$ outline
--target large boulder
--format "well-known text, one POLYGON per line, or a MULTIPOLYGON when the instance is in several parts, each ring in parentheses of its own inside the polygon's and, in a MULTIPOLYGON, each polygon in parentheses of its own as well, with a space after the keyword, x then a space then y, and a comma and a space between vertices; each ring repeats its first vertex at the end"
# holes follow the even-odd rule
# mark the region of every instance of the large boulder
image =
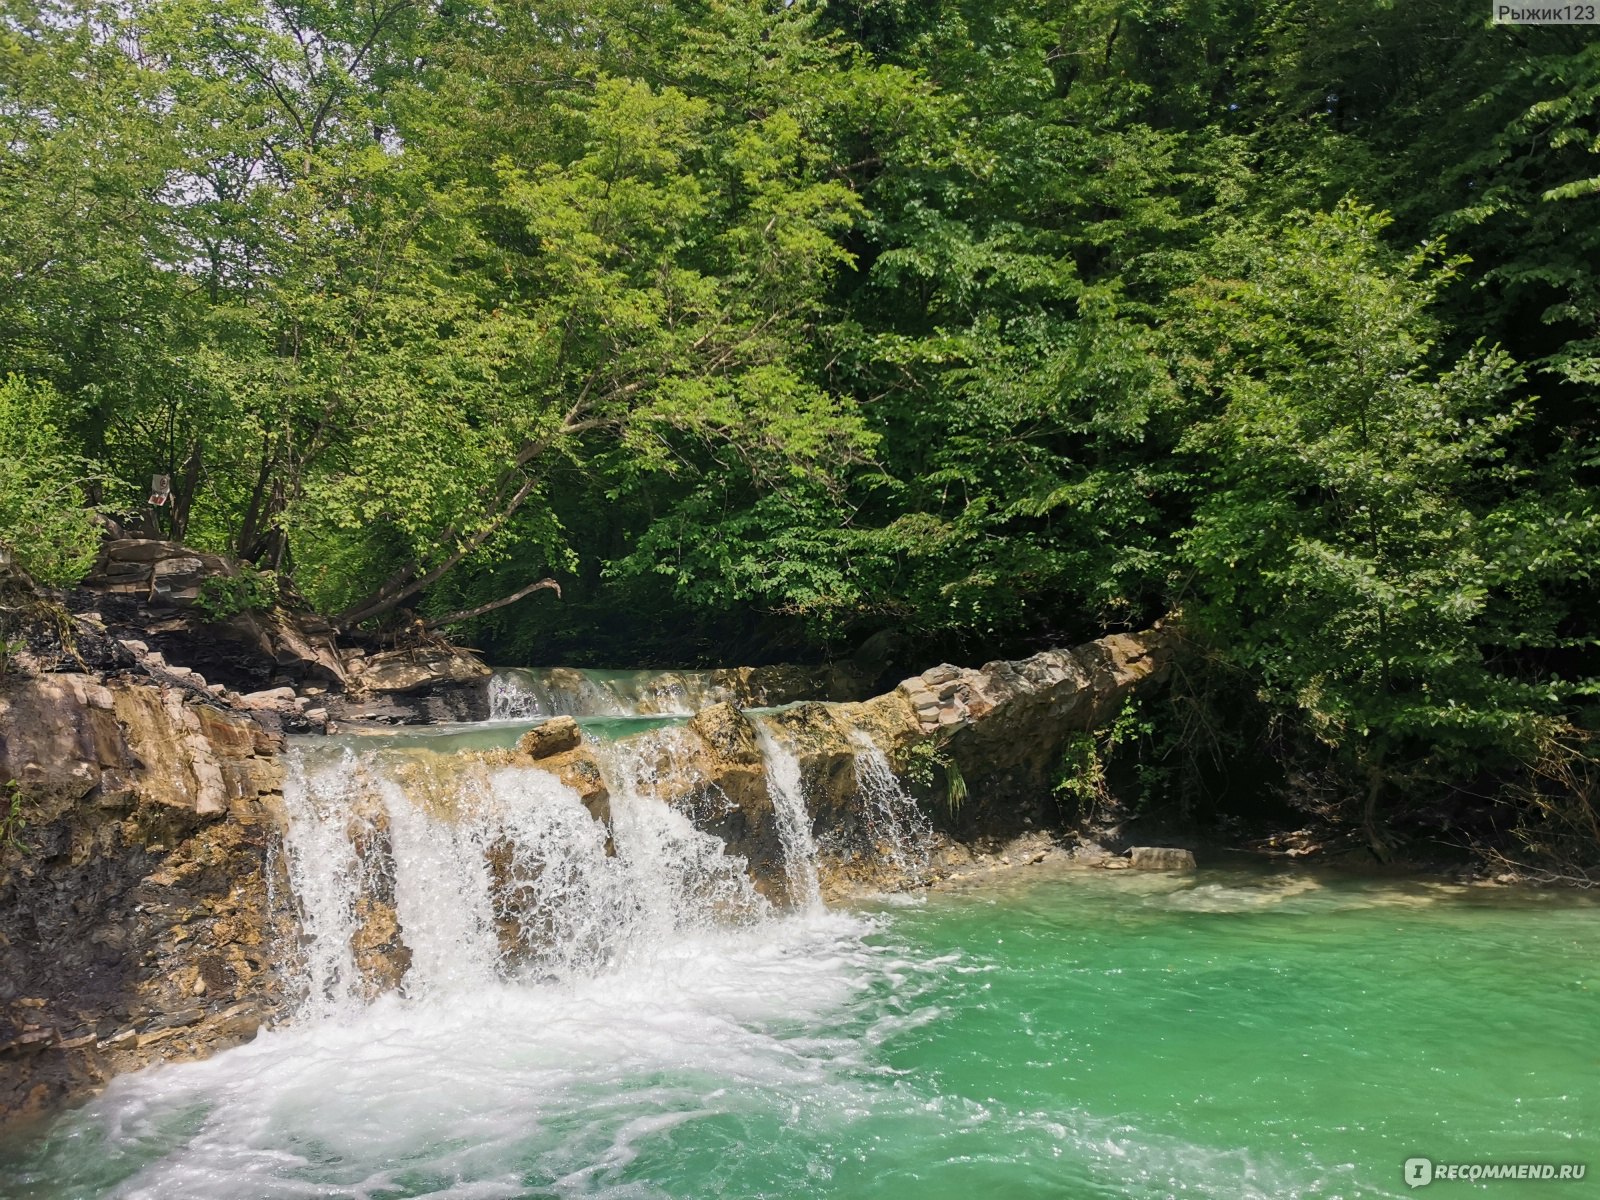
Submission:
POLYGON ((358 649, 348 652, 345 661, 347 692, 329 700, 329 713, 338 719, 380 721, 401 724, 418 724, 485 720, 490 714, 489 682, 493 673, 473 651, 442 644, 367 653, 358 649))
POLYGON ((971 810, 967 818, 993 820, 996 807, 1030 821, 1043 819, 1050 786, 1068 738, 1074 733, 1093 730, 1112 720, 1129 698, 1148 691, 1165 681, 1178 643, 1174 631, 1160 624, 1140 633, 1112 635, 1068 649, 1045 651, 1021 661, 995 661, 973 670, 943 664, 902 682, 893 692, 858 705, 841 706, 841 717, 872 730, 876 741, 902 762, 921 744, 936 748, 941 759, 955 765, 969 789, 990 811, 971 810))
POLYGON ((569 716, 560 716, 551 719, 524 734, 517 743, 517 750, 533 759, 547 758, 577 748, 582 742, 582 733, 575 719, 569 716))
POLYGON ((1129 850, 1129 866, 1136 870, 1191 871, 1196 869, 1196 861, 1192 852, 1187 849, 1164 847, 1136 846, 1129 850))

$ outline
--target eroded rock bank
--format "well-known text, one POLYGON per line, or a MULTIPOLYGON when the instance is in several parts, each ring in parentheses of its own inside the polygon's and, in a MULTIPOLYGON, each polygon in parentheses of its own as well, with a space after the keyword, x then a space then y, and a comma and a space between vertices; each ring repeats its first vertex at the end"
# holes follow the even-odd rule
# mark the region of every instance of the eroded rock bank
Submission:
MULTIPOLYGON (((887 827, 881 789, 869 778, 874 750, 919 793, 921 811, 935 816, 950 839, 1014 835, 1049 821, 1049 783, 1069 736, 1103 725, 1133 694, 1160 685, 1169 670, 1177 641, 1171 631, 1159 626, 1139 634, 1110 636, 1072 649, 1048 651, 1019 662, 995 662, 974 670, 942 665, 905 681, 891 692, 859 703, 803 703, 758 717, 728 702, 701 710, 684 728, 653 733, 655 760, 643 775, 652 794, 679 809, 746 859, 759 887, 783 900, 784 850, 778 827, 771 754, 760 746, 761 722, 777 734, 795 760, 826 889, 833 894, 904 883, 905 865, 885 842, 900 832, 887 827), (958 778, 971 800, 955 802, 950 794, 958 778)), ((604 811, 603 746, 580 737, 576 722, 560 718, 531 732, 518 747, 522 758, 553 773, 578 790, 594 813, 604 811)))
MULTIPOLYGON (((351 631, 337 636, 332 625, 284 589, 272 603, 259 594, 261 576, 226 557, 160 539, 118 537, 104 542, 93 570, 65 599, 65 608, 104 634, 123 661, 169 682, 194 684, 235 703, 243 696, 271 723, 291 732, 327 732, 331 723, 354 722, 411 725, 481 721, 493 715, 492 671, 476 652, 404 627, 385 638, 351 631)), ((744 706, 780 705, 806 699, 857 700, 872 693, 873 665, 848 661, 816 667, 781 664, 700 671, 650 672, 652 695, 629 696, 633 711, 683 712, 697 706, 696 697, 716 696, 744 706)), ((597 687, 589 673, 564 667, 522 672, 546 701, 538 710, 507 715, 528 716, 567 711, 559 697, 577 697, 597 687)))
POLYGON ((7 819, 0 851, 0 1113, 9 1121, 40 1114, 120 1072, 161 1060, 199 1057, 248 1038, 280 1011, 272 945, 288 915, 270 901, 268 882, 281 784, 280 740, 247 716, 201 702, 169 686, 64 673, 0 679, 0 815, 7 819))

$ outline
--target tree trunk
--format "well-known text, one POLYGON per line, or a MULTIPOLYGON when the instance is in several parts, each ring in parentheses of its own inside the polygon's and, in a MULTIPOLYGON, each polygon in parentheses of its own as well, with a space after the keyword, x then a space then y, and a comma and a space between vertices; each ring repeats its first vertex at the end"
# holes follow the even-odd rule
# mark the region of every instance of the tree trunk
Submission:
POLYGON ((1363 831, 1370 849, 1380 863, 1389 863, 1392 858, 1391 844, 1382 829, 1378 816, 1378 803, 1382 793, 1385 780, 1380 763, 1368 767, 1368 788, 1363 808, 1363 831))

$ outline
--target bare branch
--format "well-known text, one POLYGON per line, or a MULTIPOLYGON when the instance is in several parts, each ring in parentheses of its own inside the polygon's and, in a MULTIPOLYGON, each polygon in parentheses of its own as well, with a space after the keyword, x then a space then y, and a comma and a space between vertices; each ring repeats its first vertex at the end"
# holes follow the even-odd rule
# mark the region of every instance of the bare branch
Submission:
POLYGON ((529 585, 508 596, 474 607, 427 620, 424 625, 425 629, 430 631, 444 625, 459 623, 482 615, 513 603, 539 590, 545 589, 554 590, 558 598, 562 598, 560 584, 551 578, 545 578, 529 585))

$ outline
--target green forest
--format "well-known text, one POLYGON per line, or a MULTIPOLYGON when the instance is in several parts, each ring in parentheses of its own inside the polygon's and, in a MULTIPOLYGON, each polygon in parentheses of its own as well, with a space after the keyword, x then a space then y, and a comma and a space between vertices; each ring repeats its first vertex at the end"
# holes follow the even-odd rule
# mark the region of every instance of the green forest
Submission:
POLYGON ((1170 695, 1140 723, 1144 788, 1185 809, 1258 783, 1363 819, 1518 826, 1535 854, 1579 864, 1600 848, 1594 705, 1600 540, 1600 40, 1592 27, 1493 26, 1486 0, 792 0, 120 0, 6 0, 0 35, 0 538, 41 582, 66 588, 90 567, 107 521, 252 563, 251 602, 306 603, 352 633, 485 608, 449 632, 500 662, 632 665, 836 658, 875 644, 905 666, 1015 655, 1167 619, 1193 651, 1170 695), (153 475, 170 476, 171 505, 145 506, 153 475), (493 606, 549 575, 563 587, 493 606))

